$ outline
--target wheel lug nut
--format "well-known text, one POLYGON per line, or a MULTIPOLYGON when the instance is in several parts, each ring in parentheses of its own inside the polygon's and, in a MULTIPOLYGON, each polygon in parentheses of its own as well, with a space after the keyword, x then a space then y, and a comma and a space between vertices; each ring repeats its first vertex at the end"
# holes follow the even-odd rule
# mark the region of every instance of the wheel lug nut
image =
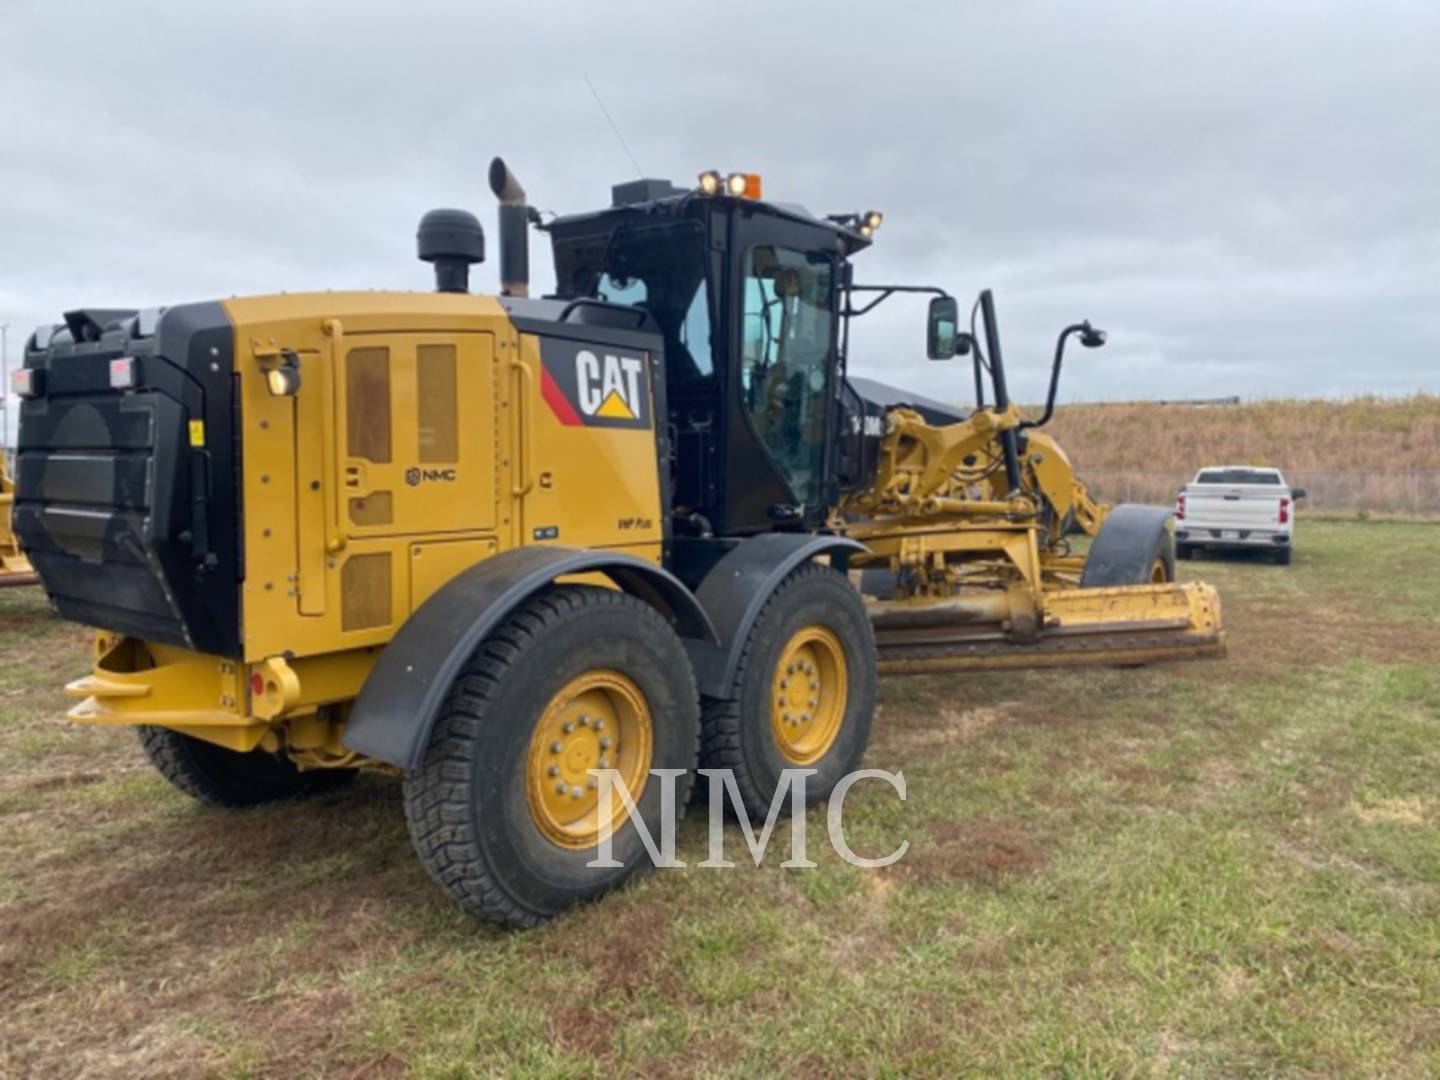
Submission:
POLYGON ((564 794, 567 790, 567 786, 563 781, 556 784, 556 789, 557 794, 564 794))
POLYGON ((590 723, 590 719, 587 714, 582 714, 579 718, 579 725, 582 727, 588 727, 590 723))
POLYGON ((808 723, 811 719, 811 715, 808 711, 801 714, 800 719, 804 723, 808 723))
POLYGON ((575 786, 570 789, 570 793, 573 798, 578 798, 582 797, 584 793, 582 788, 575 786))
POLYGON ((789 686, 789 678, 782 678, 779 685, 781 689, 787 689, 789 686))
POLYGON ((563 742, 557 740, 551 743, 551 752, 555 754, 560 754, 564 747, 563 742))
POLYGON ((602 750, 606 750, 610 748, 612 744, 612 740, 610 736, 606 735, 599 740, 599 745, 602 750))
POLYGON ((607 769, 611 766, 608 757, 601 757, 597 763, 597 767, 601 769, 607 769))
POLYGON ((588 787, 593 790, 598 788, 598 779, 594 777, 590 777, 588 781, 588 787))
POLYGON ((566 722, 563 726, 563 733, 568 734, 572 733, 575 729, 575 724, 572 722, 566 722))
POLYGON ((593 729, 598 732, 604 729, 604 722, 602 718, 597 718, 593 720, 592 725, 593 729))
POLYGON ((809 701, 809 705, 812 709, 818 706, 818 698, 812 696, 809 701))
POLYGON ((548 775, 553 777, 558 776, 560 771, 558 765, 553 764, 548 767, 548 775))

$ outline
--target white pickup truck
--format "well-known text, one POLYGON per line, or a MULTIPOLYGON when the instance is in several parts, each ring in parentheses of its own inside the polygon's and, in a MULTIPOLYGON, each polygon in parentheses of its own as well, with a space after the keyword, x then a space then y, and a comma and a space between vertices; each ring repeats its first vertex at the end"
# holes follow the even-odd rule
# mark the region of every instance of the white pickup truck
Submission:
POLYGON ((1178 495, 1175 516, 1176 553, 1179 558, 1190 558, 1196 549, 1264 549, 1278 564, 1287 565, 1291 562, 1295 502, 1305 496, 1304 489, 1292 488, 1278 469, 1243 466, 1213 466, 1200 469, 1191 482, 1178 495))

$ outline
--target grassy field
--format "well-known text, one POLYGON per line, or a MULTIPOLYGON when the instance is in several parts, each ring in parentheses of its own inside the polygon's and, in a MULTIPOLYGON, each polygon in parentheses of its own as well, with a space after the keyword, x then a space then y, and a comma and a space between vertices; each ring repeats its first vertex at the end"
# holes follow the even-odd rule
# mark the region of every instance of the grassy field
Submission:
MULTIPOLYGON (((396 783, 377 777, 321 802, 242 813, 208 812, 171 790, 143 763, 131 733, 66 727, 57 686, 85 666, 81 634, 50 619, 32 590, 0 595, 0 1076, 617 1074, 952 1074, 964 1070, 1082 1074, 1436 1074, 1440 1056, 1440 527, 1303 523, 1293 567, 1211 559, 1181 566, 1221 587, 1232 643, 1228 660, 1162 668, 888 680, 867 765, 905 771, 910 798, 902 804, 882 784, 856 788, 846 825, 857 850, 878 854, 909 838, 911 851, 891 870, 859 871, 823 847, 823 810, 811 814, 813 870, 781 870, 786 837, 762 868, 666 870, 534 933, 505 933, 470 923, 433 889, 409 851, 396 783)), ((704 833, 693 820, 683 830, 680 858, 704 859, 704 833)))

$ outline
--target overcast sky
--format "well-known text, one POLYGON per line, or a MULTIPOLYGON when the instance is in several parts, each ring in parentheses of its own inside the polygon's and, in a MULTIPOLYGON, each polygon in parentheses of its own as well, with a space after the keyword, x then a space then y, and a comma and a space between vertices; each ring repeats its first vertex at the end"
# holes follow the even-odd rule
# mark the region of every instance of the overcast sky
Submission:
MULTIPOLYGON (((646 174, 689 184, 702 168, 761 172, 767 196, 822 212, 883 209, 886 224, 856 269, 860 280, 938 283, 963 297, 994 286, 1016 397, 1038 400, 1058 328, 1086 315, 1110 331, 1110 346, 1071 357, 1063 400, 1393 393, 1440 388, 1440 4, 1207 3, 661 4, 432 3, 96 3, 6 0, 0 19, 0 322, 9 322, 12 367, 31 328, 77 306, 145 306, 236 294, 330 288, 429 288, 430 270, 414 259, 414 225, 425 208, 450 204, 475 209, 494 239, 485 165, 503 153, 540 208, 568 212, 607 204, 610 186, 635 174, 584 80, 590 77, 646 174)), ((859 324, 854 370, 946 398, 963 396, 964 370, 923 361, 923 303, 896 299, 859 324)), ((538 235, 532 247, 536 283, 553 284, 549 254, 538 235)), ((478 269, 479 289, 496 289, 494 262, 478 269)))

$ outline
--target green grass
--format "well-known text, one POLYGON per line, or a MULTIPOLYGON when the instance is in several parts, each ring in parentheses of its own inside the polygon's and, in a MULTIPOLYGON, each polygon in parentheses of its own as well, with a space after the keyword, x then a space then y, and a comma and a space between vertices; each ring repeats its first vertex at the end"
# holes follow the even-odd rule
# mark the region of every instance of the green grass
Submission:
MULTIPOLYGON (((224 815, 193 806, 146 769, 129 733, 64 726, 58 685, 84 668, 83 642, 29 594, 0 594, 0 926, 0 1074, 274 1075, 383 1072, 429 1076, 806 1073, 1433 1074, 1440 1069, 1440 784, 1440 527, 1303 522, 1293 567, 1212 558, 1180 565, 1220 587, 1232 649, 1228 660, 1136 670, 1100 669, 887 680, 867 765, 906 773, 906 802, 878 783, 853 789, 846 834, 862 854, 912 844, 896 866, 875 872, 846 865, 825 846, 823 808, 809 813, 811 870, 780 869, 790 838, 781 830, 764 866, 749 866, 739 832, 726 838, 736 868, 667 870, 529 934, 474 925, 432 887, 410 854, 394 783, 378 777, 307 805, 224 815)), ((678 854, 692 864, 706 858, 704 828, 687 821, 678 854)))

